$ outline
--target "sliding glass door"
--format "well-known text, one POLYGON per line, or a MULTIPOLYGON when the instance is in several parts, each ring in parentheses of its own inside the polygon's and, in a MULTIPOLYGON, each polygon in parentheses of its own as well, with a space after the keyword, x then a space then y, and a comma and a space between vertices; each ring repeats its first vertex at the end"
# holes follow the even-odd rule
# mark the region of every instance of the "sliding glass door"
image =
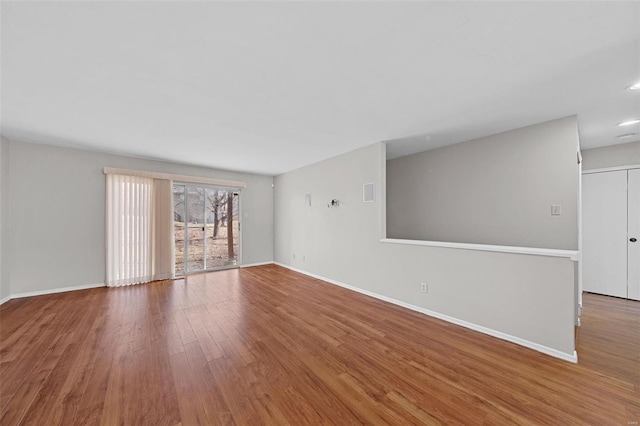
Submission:
POLYGON ((185 270, 187 272, 206 270, 204 251, 204 230, 206 225, 204 221, 204 189, 201 187, 186 185, 186 211, 187 215, 186 230, 186 242, 187 252, 185 270))
POLYGON ((177 183, 173 185, 174 203, 175 263, 176 275, 209 270, 229 268, 238 266, 240 231, 240 193, 236 190, 192 184, 181 184, 177 183))
POLYGON ((186 219, 185 186, 174 184, 173 189, 174 222, 174 251, 175 273, 177 275, 183 275, 185 272, 185 257, 186 235, 185 227, 186 219))

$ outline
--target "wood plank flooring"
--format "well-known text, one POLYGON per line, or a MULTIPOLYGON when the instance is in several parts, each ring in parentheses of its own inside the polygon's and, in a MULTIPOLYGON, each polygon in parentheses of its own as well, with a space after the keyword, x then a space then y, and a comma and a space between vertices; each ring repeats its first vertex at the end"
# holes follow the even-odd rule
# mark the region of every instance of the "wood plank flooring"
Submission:
POLYGON ((578 339, 578 366, 338 287, 273 265, 190 276, 186 280, 166 281, 125 288, 102 288, 13 300, 0 307, 0 425, 195 425, 416 424, 629 425, 640 420, 640 303, 587 294, 578 339))

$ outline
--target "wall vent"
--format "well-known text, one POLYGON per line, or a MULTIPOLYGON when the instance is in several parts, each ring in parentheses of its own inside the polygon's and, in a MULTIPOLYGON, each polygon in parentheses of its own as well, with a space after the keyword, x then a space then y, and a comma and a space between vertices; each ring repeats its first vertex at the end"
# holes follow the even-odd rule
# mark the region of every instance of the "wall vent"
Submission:
POLYGON ((373 202, 375 198, 374 187, 374 183, 367 183, 363 185, 363 202, 373 202))

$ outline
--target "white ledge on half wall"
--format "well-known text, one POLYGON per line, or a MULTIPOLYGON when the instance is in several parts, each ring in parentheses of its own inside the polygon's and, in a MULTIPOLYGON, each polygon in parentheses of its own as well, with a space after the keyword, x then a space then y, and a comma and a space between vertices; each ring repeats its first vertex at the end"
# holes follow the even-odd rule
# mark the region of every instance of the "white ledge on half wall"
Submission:
POLYGON ((459 249, 475 250, 496 252, 522 254, 556 257, 561 257, 568 258, 573 261, 578 261, 580 257, 580 252, 575 250, 567 250, 525 247, 506 246, 479 244, 433 241, 383 238, 379 242, 387 243, 413 245, 459 249))

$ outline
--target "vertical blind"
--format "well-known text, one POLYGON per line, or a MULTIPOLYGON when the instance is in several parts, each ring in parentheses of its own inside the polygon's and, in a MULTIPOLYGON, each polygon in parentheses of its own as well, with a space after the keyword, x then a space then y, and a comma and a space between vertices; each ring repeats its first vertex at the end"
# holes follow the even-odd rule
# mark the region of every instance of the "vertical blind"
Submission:
POLYGON ((173 208, 172 181, 164 179, 153 179, 153 253, 152 262, 153 280, 172 279, 175 275, 174 248, 173 219, 173 208))
POLYGON ((107 257, 106 284, 111 287, 141 283, 159 279, 173 278, 171 232, 171 181, 137 176, 107 174, 107 213, 106 217, 107 247, 107 257))

